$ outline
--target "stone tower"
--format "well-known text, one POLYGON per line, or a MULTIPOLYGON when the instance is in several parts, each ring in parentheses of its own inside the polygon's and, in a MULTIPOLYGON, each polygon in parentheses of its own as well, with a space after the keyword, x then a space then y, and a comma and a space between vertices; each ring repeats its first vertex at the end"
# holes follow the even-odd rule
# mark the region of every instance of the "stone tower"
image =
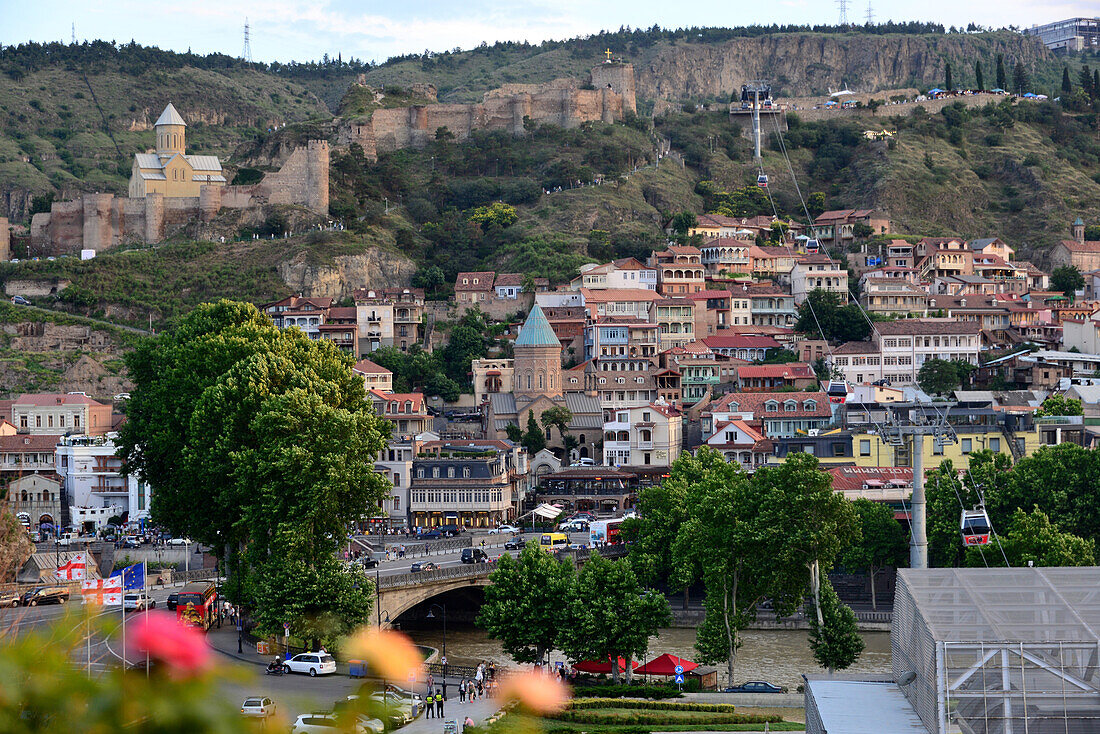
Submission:
POLYGON ((517 397, 562 396, 561 355, 562 347, 540 306, 536 303, 531 310, 514 343, 514 385, 513 392, 517 397))
POLYGON ((307 186, 305 206, 311 210, 326 217, 329 209, 329 176, 330 154, 328 140, 308 140, 307 145, 307 186))
POLYGON ((0 217, 0 261, 7 261, 11 259, 10 244, 10 238, 9 223, 7 217, 0 217))
POLYGON ((608 60, 595 66, 591 70, 592 85, 597 89, 609 88, 623 97, 623 112, 636 113, 636 105, 635 82, 633 68, 631 64, 608 60))
POLYGON ((173 105, 169 103, 164 110, 154 125, 156 133, 156 153, 163 162, 176 154, 185 154, 185 132, 186 124, 173 105))
POLYGON ((1082 218, 1078 217, 1072 224, 1072 233, 1073 239, 1080 243, 1084 243, 1085 239, 1085 224, 1082 218))

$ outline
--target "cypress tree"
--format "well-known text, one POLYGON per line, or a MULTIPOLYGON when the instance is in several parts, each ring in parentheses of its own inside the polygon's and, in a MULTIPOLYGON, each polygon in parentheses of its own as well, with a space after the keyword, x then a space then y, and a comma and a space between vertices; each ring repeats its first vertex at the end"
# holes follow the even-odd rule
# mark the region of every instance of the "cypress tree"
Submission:
POLYGON ((1100 69, 1093 71, 1092 94, 1093 97, 1100 97, 1100 69))
POLYGON ((952 69, 949 61, 945 66, 945 86, 948 91, 952 91, 954 88, 953 84, 952 69))
POLYGON ((1092 76, 1091 71, 1088 65, 1084 65, 1079 73, 1079 83, 1083 92, 1087 96, 1091 96, 1092 92, 1092 76))
POLYGON ((998 88, 1003 89, 1007 89, 1006 77, 1003 54, 997 54, 996 59, 996 83, 998 88))
POLYGON ((1017 62, 1014 68, 1013 77, 1013 85, 1015 93, 1021 95, 1025 92, 1028 85, 1028 80, 1027 73, 1022 63, 1023 62, 1017 62))
POLYGON ((1061 87, 1062 94, 1069 95, 1072 91, 1072 85, 1069 73, 1068 67, 1064 66, 1061 87))
POLYGON ((980 61, 976 61, 975 64, 976 90, 980 91, 984 89, 984 82, 982 69, 980 61))

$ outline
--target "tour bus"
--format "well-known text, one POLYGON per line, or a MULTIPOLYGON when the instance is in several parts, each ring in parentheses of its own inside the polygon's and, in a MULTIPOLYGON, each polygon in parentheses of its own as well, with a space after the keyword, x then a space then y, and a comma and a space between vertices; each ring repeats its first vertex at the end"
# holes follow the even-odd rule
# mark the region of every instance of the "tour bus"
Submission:
POLYGON ((214 583, 210 581, 189 582, 179 591, 176 609, 178 622, 185 626, 199 627, 207 631, 215 623, 217 611, 217 596, 214 583))
POLYGON ((560 550, 569 548, 569 538, 565 533, 557 532, 543 533, 540 538, 540 548, 546 552, 553 553, 560 550))
POLYGON ((621 525, 625 518, 618 518, 602 521, 597 521, 590 524, 589 531, 590 540, 589 543, 593 548, 601 545, 621 543, 620 531, 621 525))

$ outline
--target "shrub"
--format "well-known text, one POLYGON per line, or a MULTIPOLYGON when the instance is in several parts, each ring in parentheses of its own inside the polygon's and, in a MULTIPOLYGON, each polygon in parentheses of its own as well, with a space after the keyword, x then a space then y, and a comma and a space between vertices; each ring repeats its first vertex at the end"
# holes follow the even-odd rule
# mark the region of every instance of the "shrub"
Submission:
POLYGON ((573 700, 567 705, 567 709, 577 710, 588 709, 602 709, 613 708, 653 710, 734 713, 736 708, 733 704, 719 704, 684 702, 635 700, 616 698, 581 698, 573 700))
POLYGON ((646 685, 628 685, 599 684, 582 687, 587 692, 591 692, 605 698, 640 698, 655 699, 676 698, 683 697, 680 692, 670 686, 646 685))

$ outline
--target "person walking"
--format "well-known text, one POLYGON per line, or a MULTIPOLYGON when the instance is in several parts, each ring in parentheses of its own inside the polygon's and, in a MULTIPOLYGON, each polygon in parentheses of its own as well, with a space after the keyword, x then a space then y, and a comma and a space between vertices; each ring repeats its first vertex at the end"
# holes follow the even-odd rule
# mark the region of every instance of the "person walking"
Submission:
POLYGON ((474 681, 470 680, 468 683, 467 692, 467 697, 468 701, 472 702, 476 700, 476 687, 474 681))
POLYGON ((444 698, 442 694, 440 689, 437 689, 435 697, 436 701, 437 713, 437 717, 443 718, 444 714, 444 698))
POLYGON ((426 718, 434 718, 434 695, 429 692, 425 697, 425 702, 426 718))
POLYGON ((467 680, 464 676, 459 685, 460 703, 465 703, 466 697, 467 680))

